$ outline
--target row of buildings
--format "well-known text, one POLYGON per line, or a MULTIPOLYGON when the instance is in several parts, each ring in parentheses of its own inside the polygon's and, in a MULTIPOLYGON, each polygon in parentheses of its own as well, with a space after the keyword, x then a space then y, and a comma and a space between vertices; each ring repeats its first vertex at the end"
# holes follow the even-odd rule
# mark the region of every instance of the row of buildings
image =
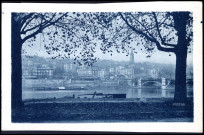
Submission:
POLYGON ((155 79, 159 77, 159 70, 155 68, 151 68, 137 67, 134 62, 134 55, 131 51, 129 64, 125 65, 109 66, 110 67, 98 66, 84 66, 86 65, 79 66, 76 64, 71 63, 67 63, 63 64, 60 68, 57 68, 57 65, 51 67, 51 66, 44 64, 43 64, 39 67, 34 64, 31 63, 33 62, 28 62, 27 66, 23 66, 23 78, 28 78, 33 79, 40 78, 49 79, 58 78, 62 79, 81 78, 95 78, 104 80, 111 79, 118 79, 125 78, 123 79, 143 78, 145 77, 150 78, 155 78, 155 79))
MULTIPOLYGON (((129 67, 119 66, 120 67, 112 68, 108 68, 90 67, 83 67, 77 68, 74 70, 64 70, 64 71, 61 75, 62 78, 72 78, 76 77, 87 78, 91 78, 110 79, 114 79, 117 77, 122 77, 128 79, 130 79, 143 76, 148 76, 153 78, 157 78, 158 76, 158 72, 156 69, 152 69, 147 72, 144 70, 138 74, 136 74, 136 71, 137 69, 133 67, 129 67)), ((32 79, 39 78, 44 78, 50 79, 55 78, 55 70, 54 68, 46 67, 39 68, 33 67, 34 68, 24 69, 23 70, 23 77, 26 78, 34 78, 32 79)), ((143 70, 141 69, 140 69, 141 71, 143 70)))

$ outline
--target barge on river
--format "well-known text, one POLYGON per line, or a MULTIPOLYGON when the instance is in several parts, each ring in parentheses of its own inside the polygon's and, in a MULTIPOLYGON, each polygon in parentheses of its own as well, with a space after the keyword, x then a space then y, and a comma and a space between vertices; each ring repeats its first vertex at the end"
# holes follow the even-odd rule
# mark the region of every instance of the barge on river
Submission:
POLYGON ((94 98, 92 99, 97 98, 126 98, 126 94, 108 94, 98 93, 94 92, 93 94, 84 94, 78 95, 78 98, 94 98))

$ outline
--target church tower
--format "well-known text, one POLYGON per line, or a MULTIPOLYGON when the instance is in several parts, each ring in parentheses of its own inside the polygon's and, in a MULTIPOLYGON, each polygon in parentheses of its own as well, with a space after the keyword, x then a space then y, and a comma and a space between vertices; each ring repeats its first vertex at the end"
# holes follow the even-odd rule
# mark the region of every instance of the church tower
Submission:
POLYGON ((134 56, 133 49, 131 49, 130 58, 130 65, 134 64, 134 56))

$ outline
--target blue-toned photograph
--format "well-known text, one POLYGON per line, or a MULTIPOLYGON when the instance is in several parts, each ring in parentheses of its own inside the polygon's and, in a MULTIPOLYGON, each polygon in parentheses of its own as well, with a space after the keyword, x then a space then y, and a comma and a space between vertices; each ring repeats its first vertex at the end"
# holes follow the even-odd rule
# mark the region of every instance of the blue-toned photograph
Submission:
POLYGON ((193 12, 182 11, 180 12, 12 12, 11 17, 11 55, 12 75, 11 80, 12 86, 11 95, 11 119, 13 123, 80 123, 135 122, 194 122, 194 118, 193 59, 193 12))

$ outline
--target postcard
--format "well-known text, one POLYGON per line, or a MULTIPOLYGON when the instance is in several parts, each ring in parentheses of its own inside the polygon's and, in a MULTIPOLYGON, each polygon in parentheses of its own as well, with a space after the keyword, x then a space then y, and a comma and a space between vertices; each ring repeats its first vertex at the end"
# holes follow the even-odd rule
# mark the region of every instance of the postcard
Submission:
POLYGON ((131 132, 202 132, 202 119, 203 115, 202 108, 202 41, 202 2, 126 2, 124 3, 89 3, 85 4, 73 3, 3 3, 2 16, 2 74, 2 129, 10 131, 15 130, 20 130, 25 131, 29 130, 36 131, 46 130, 53 131, 108 131, 131 132))

